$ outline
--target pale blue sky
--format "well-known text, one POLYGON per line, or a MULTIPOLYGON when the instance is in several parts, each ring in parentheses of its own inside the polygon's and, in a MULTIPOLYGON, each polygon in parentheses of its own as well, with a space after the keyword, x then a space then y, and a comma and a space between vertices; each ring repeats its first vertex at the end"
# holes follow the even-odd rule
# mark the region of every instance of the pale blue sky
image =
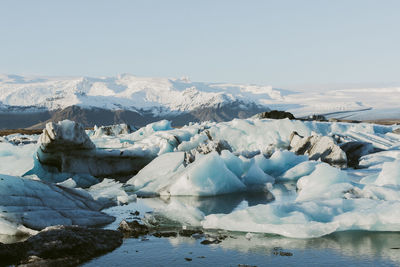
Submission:
POLYGON ((0 0, 0 73, 17 74, 110 76, 120 73, 129 73, 141 76, 178 77, 186 75, 195 81, 215 81, 271 84, 277 86, 308 83, 375 82, 400 82, 400 0, 334 0, 218 1, 161 0, 123 1, 108 1, 92 0, 69 1, 0 0))

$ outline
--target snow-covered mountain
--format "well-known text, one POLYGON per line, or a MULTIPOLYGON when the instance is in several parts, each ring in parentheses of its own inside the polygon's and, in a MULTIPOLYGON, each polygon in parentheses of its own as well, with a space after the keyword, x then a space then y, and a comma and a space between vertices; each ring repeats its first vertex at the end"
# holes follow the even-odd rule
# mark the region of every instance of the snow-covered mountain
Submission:
POLYGON ((273 88, 269 86, 243 85, 220 83, 208 83, 192 82, 185 78, 178 79, 158 78, 144 78, 126 74, 113 77, 103 77, 99 78, 83 77, 74 78, 56 77, 24 77, 12 75, 0 75, 0 100, 3 106, 35 107, 50 110, 61 109, 75 105, 83 107, 93 107, 114 110, 121 109, 135 111, 142 110, 151 111, 154 115, 167 114, 173 112, 183 112, 205 107, 212 107, 238 101, 249 103, 263 104, 263 100, 282 101, 284 96, 290 92, 273 88))
POLYGON ((384 119, 400 119, 400 87, 395 86, 382 88, 353 88, 297 91, 280 89, 263 85, 193 82, 186 78, 153 78, 139 77, 128 74, 124 74, 113 77, 55 77, 4 75, 0 75, 0 120, 4 123, 7 119, 10 126, 0 125, 0 127, 27 127, 51 119, 76 118, 87 126, 97 123, 115 123, 125 121, 143 124, 163 118, 171 119, 183 124, 192 121, 212 120, 219 121, 227 120, 237 117, 243 118, 270 109, 278 109, 291 112, 297 117, 302 117, 314 114, 321 114, 331 117, 363 120, 384 119), (18 124, 17 121, 27 121, 30 113, 36 113, 32 123, 18 124), (107 117, 111 118, 106 120, 89 119, 88 117, 102 118, 107 117), (19 118, 15 118, 8 114, 13 114, 19 118), (101 114, 95 110, 103 110, 101 114))

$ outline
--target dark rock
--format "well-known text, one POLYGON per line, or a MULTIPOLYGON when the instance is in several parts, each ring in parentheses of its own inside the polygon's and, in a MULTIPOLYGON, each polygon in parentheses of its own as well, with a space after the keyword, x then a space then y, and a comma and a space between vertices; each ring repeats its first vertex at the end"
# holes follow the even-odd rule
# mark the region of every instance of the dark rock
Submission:
POLYGON ((352 138, 352 137, 340 135, 338 134, 333 134, 332 137, 336 142, 338 144, 340 144, 350 142, 356 141, 356 139, 352 138))
POLYGON ((160 238, 163 237, 177 237, 177 232, 171 231, 160 231, 162 232, 157 232, 153 233, 153 236, 160 238))
POLYGON ((293 256, 293 253, 289 252, 280 251, 279 254, 281 256, 293 256))
POLYGON ((8 244, 4 244, 0 243, 0 259, 1 265, 20 264, 27 266, 74 266, 100 255, 113 250, 122 244, 122 235, 119 231, 80 227, 76 226, 58 226, 54 227, 49 227, 43 230, 38 234, 23 242, 8 244))
POLYGON ((189 152, 185 152, 184 159, 184 163, 185 167, 189 164, 194 162, 195 160, 195 152, 193 151, 187 151, 189 152))
POLYGON ((250 159, 256 156, 257 155, 261 154, 261 151, 259 150, 252 151, 244 150, 245 151, 241 151, 238 153, 239 152, 234 153, 235 156, 239 156, 240 155, 248 159, 250 159))
POLYGON ((135 212, 131 212, 130 214, 135 216, 139 216, 140 212, 136 210, 135 212))
POLYGON ((326 117, 322 115, 314 114, 309 116, 304 120, 313 121, 327 121, 326 117))
POLYGON ((14 145, 20 145, 33 144, 37 143, 37 141, 32 139, 28 137, 20 136, 13 136, 15 137, 7 138, 7 140, 8 142, 14 145))
POLYGON ((199 243, 203 245, 217 244, 221 243, 221 240, 217 239, 206 239, 202 241, 199 243))
POLYGON ((203 231, 200 229, 183 229, 179 231, 179 235, 182 236, 186 237, 190 237, 195 234, 203 234, 203 231))
POLYGON ((221 151, 226 150, 230 150, 228 151, 232 152, 232 148, 226 140, 212 140, 212 136, 208 136, 209 140, 207 142, 200 144, 197 148, 193 149, 190 151, 185 152, 184 161, 186 165, 191 163, 195 161, 195 156, 197 153, 204 154, 208 154, 214 151, 218 152, 218 154, 221 154, 221 151))
POLYGON ((383 150, 374 147, 371 143, 366 142, 352 141, 354 142, 349 142, 341 144, 340 147, 346 154, 348 162, 348 166, 351 167, 355 168, 359 167, 359 160, 362 156, 373 153, 378 152, 383 150))
POLYGON ((136 128, 130 125, 123 123, 121 124, 120 124, 104 126, 97 127, 96 125, 94 128, 94 133, 93 135, 97 137, 100 136, 104 135, 111 136, 117 136, 123 134, 129 134, 137 130, 136 128))
POLYGON ((191 237, 195 239, 201 239, 205 237, 206 236, 202 233, 194 233, 196 234, 192 234, 191 237))
POLYGON ((275 110, 271 110, 273 111, 263 112, 256 115, 255 116, 256 118, 263 119, 283 119, 287 118, 291 120, 293 120, 295 119, 294 115, 289 112, 275 110))
POLYGON ((289 252, 282 251, 284 250, 280 247, 274 247, 273 251, 273 255, 286 256, 293 256, 293 253, 289 252))
POLYGON ((186 261, 192 261, 192 258, 185 258, 186 261))
POLYGON ((130 237, 138 238, 140 236, 147 235, 149 232, 149 228, 145 225, 136 220, 132 221, 133 222, 128 222, 124 220, 122 220, 118 228, 119 231, 122 232, 125 236, 130 237))
POLYGON ((232 149, 228 142, 225 140, 217 140, 213 141, 211 140, 203 144, 201 144, 195 149, 196 151, 197 152, 201 154, 207 154, 213 151, 219 152, 217 153, 220 154, 222 150, 228 150, 232 153, 232 149))
POLYGON ((299 155, 308 155, 310 160, 320 160, 329 164, 342 168, 347 166, 347 157, 345 152, 338 146, 333 138, 328 136, 322 136, 314 135, 307 137, 300 136, 297 132, 293 132, 290 137, 290 151, 294 152, 299 155))

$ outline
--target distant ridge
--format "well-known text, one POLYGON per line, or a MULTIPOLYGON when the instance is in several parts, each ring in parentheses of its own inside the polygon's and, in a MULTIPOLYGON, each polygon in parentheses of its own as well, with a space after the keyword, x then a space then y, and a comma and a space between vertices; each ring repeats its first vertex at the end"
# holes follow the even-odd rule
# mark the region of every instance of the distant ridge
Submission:
POLYGON ((164 119, 172 120, 172 126, 182 126, 190 122, 213 121, 219 122, 232 120, 234 118, 247 118, 268 109, 253 105, 249 105, 244 109, 242 103, 234 102, 235 103, 226 104, 219 107, 212 107, 200 108, 189 112, 174 114, 163 116, 155 116, 151 112, 139 113, 134 111, 124 110, 111 110, 96 108, 85 108, 77 106, 71 106, 60 110, 39 112, 35 113, 0 113, 0 129, 16 129, 20 128, 35 129, 42 129, 47 122, 51 121, 55 122, 67 119, 82 123, 86 127, 92 127, 95 125, 107 125, 121 123, 126 123, 140 127, 152 122, 164 119))

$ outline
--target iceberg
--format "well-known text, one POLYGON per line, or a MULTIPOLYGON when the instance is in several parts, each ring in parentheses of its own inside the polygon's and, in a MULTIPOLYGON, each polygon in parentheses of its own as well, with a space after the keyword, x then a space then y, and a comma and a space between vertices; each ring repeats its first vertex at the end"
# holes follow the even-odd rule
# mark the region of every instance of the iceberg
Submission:
POLYGON ((273 176, 278 176, 282 174, 286 171, 300 163, 308 160, 308 156, 304 155, 297 155, 292 152, 288 151, 284 151, 276 150, 269 159, 259 160, 259 164, 261 169, 265 172, 273 176))
POLYGON ((0 173, 16 176, 21 176, 33 168, 35 160, 34 157, 35 152, 37 149, 37 144, 32 144, 20 145, 16 146, 10 143, 6 142, 0 142, 0 173))
POLYGON ((154 202, 163 203, 157 211, 186 224, 226 230, 280 234, 285 236, 306 238, 322 236, 333 232, 349 230, 397 231, 399 227, 396 210, 391 214, 390 209, 397 210, 400 202, 400 149, 400 137, 392 132, 397 127, 349 123, 259 119, 234 120, 229 122, 217 123, 212 122, 196 123, 174 129, 169 121, 154 122, 133 132, 119 131, 124 127, 97 128, 97 134, 93 131, 87 131, 79 124, 69 121, 47 124, 38 144, 31 143, 15 145, 2 138, 0 144, 0 156, 5 165, 0 163, 0 173, 7 174, 0 191, 4 196, 1 208, 7 209, 0 217, 2 234, 31 233, 53 224, 87 224, 110 221, 110 217, 100 212, 101 208, 132 203, 137 197, 153 197, 154 202), (355 151, 359 169, 339 169, 324 162, 334 163, 344 159, 349 151, 355 151), (296 149, 290 152, 290 148, 305 146, 304 139, 315 143, 312 149, 296 149), (184 196, 198 197, 197 201, 180 200, 184 196), (294 130, 304 137, 290 137, 294 130), (220 199, 215 205, 210 195, 220 199), (266 198, 251 198, 257 194, 261 194, 266 198), (376 218, 369 214, 377 214, 376 218))
POLYGON ((179 170, 184 169, 184 160, 185 152, 175 152, 164 154, 156 158, 142 169, 139 173, 126 182, 134 186, 135 193, 140 196, 146 196, 157 195, 162 188, 168 185, 170 181, 172 175, 179 170))
POLYGON ((39 176, 48 177, 54 177, 51 175, 45 175, 42 170, 49 173, 58 174, 68 173, 71 176, 78 174, 88 175, 101 178, 108 177, 120 177, 123 179, 126 175, 135 174, 155 157, 148 155, 143 155, 134 151, 130 151, 106 149, 96 149, 95 145, 86 133, 82 125, 68 120, 64 120, 56 124, 51 122, 47 124, 40 138, 40 146, 37 151, 38 166, 30 171, 29 174, 35 174, 39 176))
POLYGON ((112 179, 105 178, 103 181, 88 188, 87 191, 93 198, 96 201, 101 204, 104 208, 117 205, 124 205, 136 201, 136 195, 129 193, 130 190, 128 186, 112 179))
POLYGON ((244 191, 246 187, 239 178, 227 168, 224 162, 220 157, 216 151, 203 155, 190 164, 185 169, 184 162, 184 152, 167 153, 155 159, 135 176, 126 183, 133 184, 135 188, 135 192, 138 196, 147 195, 183 195, 206 196, 211 196, 221 194, 244 191))
POLYGON ((321 164, 320 162, 314 161, 305 161, 296 165, 285 172, 280 176, 276 180, 283 181, 296 181, 300 178, 307 175, 311 174, 315 169, 316 165, 321 164))
POLYGON ((172 178, 173 182, 159 193, 162 195, 186 195, 209 196, 245 191, 246 187, 240 179, 226 167, 225 163, 220 157, 217 152, 212 152, 203 156, 190 165, 181 172, 179 172, 172 178))
POLYGON ((309 175, 301 177, 297 182, 298 194, 296 201, 305 201, 325 199, 330 199, 339 198, 343 197, 345 193, 354 188, 347 176, 346 172, 340 170, 336 168, 332 167, 325 163, 322 163, 315 166, 315 170, 309 175))
POLYGON ((275 179, 271 176, 261 170, 254 160, 250 160, 250 164, 246 169, 246 164, 238 157, 227 150, 223 150, 220 155, 215 151, 205 154, 196 154, 196 158, 193 162, 188 164, 185 160, 185 152, 175 152, 163 154, 155 159, 126 183, 133 185, 135 194, 139 196, 148 196, 167 195, 176 196, 180 195, 191 196, 213 196, 222 194, 235 193, 247 191, 268 191, 265 186, 269 183, 274 183, 275 179))
POLYGON ((387 185, 393 185, 400 186, 400 160, 395 160, 397 161, 383 163, 382 170, 375 182, 375 184, 380 186, 387 185))
POLYGON ((104 207, 94 200, 86 191, 74 189, 24 178, 0 174, 0 234, 8 235, 31 234, 48 226, 55 225, 73 225, 90 226, 103 225, 112 222, 114 218, 99 211, 104 207))
POLYGON ((331 199, 322 201, 309 201, 293 203, 285 203, 277 202, 265 205, 263 204, 236 211, 229 214, 214 214, 206 216, 202 222, 202 226, 207 229, 222 229, 232 231, 264 233, 276 234, 288 237, 297 238, 312 238, 324 236, 337 231, 356 230, 379 231, 400 231, 400 201, 393 202, 381 201, 366 199, 331 199))

